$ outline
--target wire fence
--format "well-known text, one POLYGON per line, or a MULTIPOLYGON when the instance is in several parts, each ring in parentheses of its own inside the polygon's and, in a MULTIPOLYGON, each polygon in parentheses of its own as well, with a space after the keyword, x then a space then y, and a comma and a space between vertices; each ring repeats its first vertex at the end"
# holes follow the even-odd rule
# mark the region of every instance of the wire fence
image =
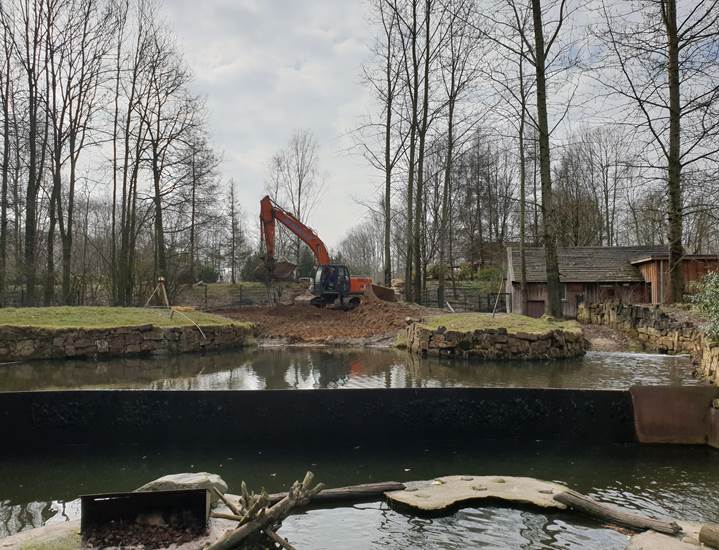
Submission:
POLYGON ((490 313, 495 311, 495 303, 497 312, 509 312, 511 308, 511 295, 507 293, 491 294, 483 293, 479 291, 471 289, 464 289, 458 288, 455 293, 452 288, 445 289, 445 304, 439 304, 436 290, 429 290, 425 291, 423 304, 430 307, 448 309, 448 303, 452 310, 459 312, 485 312, 490 313))

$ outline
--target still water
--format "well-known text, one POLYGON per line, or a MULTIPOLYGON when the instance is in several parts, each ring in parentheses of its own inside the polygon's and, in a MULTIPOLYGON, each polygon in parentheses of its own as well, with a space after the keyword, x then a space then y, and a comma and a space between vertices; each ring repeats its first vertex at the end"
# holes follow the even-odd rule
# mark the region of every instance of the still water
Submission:
POLYGON ((175 390, 254 390, 277 389, 354 388, 485 387, 529 387, 607 389, 623 389, 634 385, 693 384, 689 357, 630 353, 591 352, 580 358, 550 361, 514 361, 473 363, 435 359, 421 359, 404 352, 384 350, 295 349, 258 349, 200 355, 191 354, 164 357, 116 359, 99 362, 88 360, 45 361, 0 365, 0 391, 18 391, 109 388, 175 390))
MULTIPOLYGON (((628 445, 578 446, 546 442, 517 444, 491 443, 475 448, 420 448, 416 449, 342 448, 319 451, 304 449, 277 451, 229 447, 221 451, 194 449, 171 450, 145 455, 131 449, 102 454, 88 453, 84 450, 61 450, 44 457, 0 458, 0 535, 52 522, 79 518, 78 494, 129 490, 168 472, 207 471, 220 473, 235 493, 244 479, 250 487, 280 491, 309 469, 330 486, 376 481, 429 479, 449 474, 522 475, 559 481, 606 502, 655 516, 671 516, 690 520, 719 521, 719 451, 708 448, 628 445)), ((297 549, 458 548, 625 548, 627 536, 575 515, 495 506, 472 506, 439 518, 405 515, 389 509, 386 504, 377 502, 326 510, 314 510, 289 518, 280 530, 297 549)))
MULTIPOLYGON (((471 447, 405 448, 397 449, 357 447, 322 449, 258 449, 230 439, 222 451, 203 448, 170 449, 149 454, 133 447, 99 453, 84 448, 60 449, 43 456, 23 456, 0 449, 0 536, 45 524, 79 518, 79 494, 131 490, 152 479, 172 472, 205 471, 220 473, 235 493, 243 479, 252 488, 279 492, 310 469, 329 486, 389 480, 406 481, 453 474, 530 476, 564 483, 601 500, 652 515, 704 521, 719 521, 719 451, 702 447, 618 445, 582 446, 554 442, 482 443, 471 447)), ((636 384, 694 384, 688 358, 642 354, 589 353, 583 358, 562 361, 454 363, 432 359, 420 360, 405 353, 381 350, 261 349, 238 352, 137 359, 21 363, 0 366, 0 391, 26 391, 60 389, 137 388, 172 390, 255 390, 278 389, 481 386, 623 389, 636 384)), ((439 518, 404 515, 377 501, 350 507, 310 511, 287 519, 280 531, 297 548, 313 549, 516 548, 624 548, 629 537, 574 515, 497 506, 471 506, 439 518)))

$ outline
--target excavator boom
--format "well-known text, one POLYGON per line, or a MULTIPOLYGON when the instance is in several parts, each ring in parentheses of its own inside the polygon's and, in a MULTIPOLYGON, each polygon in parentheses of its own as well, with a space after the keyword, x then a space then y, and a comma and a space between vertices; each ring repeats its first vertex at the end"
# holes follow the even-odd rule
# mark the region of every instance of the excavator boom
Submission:
POLYGON ((271 263, 275 261, 275 221, 279 221, 293 233, 309 246, 320 266, 324 266, 330 264, 330 258, 326 247, 317 234, 293 215, 274 203, 269 196, 265 196, 261 201, 260 221, 262 237, 266 250, 266 262, 271 263))

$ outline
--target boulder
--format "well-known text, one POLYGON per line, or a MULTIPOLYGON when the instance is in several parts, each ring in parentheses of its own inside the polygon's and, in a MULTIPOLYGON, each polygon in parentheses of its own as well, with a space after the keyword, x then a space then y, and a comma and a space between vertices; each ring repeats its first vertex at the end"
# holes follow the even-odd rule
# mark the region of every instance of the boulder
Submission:
POLYGON ((137 492, 148 491, 178 490, 199 489, 206 489, 210 491, 211 501, 214 504, 219 498, 212 489, 215 488, 220 492, 224 494, 228 488, 227 484, 219 475, 205 472, 196 472, 192 473, 183 473, 166 475, 150 482, 136 489, 137 492))

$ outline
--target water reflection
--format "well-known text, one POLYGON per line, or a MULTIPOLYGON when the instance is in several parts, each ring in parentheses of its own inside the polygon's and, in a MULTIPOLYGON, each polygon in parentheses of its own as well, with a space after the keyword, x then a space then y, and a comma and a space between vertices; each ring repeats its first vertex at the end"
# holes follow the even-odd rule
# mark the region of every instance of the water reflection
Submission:
MULTIPOLYGON (((500 475, 525 475, 565 483, 600 500, 657 517, 675 517, 699 521, 719 521, 719 451, 704 447, 649 446, 629 445, 576 446, 557 442, 497 442, 472 448, 393 449, 371 448, 264 450, 243 448, 166 450, 146 455, 132 449, 99 452, 59 449, 51 455, 11 458, 0 455, 0 537, 30 527, 79 517, 78 494, 129 490, 168 472, 191 471, 219 472, 235 491, 243 479, 253 488, 265 487, 270 492, 281 490, 308 468, 316 472, 321 480, 332 486, 394 479, 400 481, 455 474, 500 475)), ((472 548, 623 548, 626 538, 593 522, 574 515, 492 506, 467 508, 443 518, 424 518, 398 514, 379 502, 351 507, 312 511, 286 520, 281 531, 299 548, 472 548)))
POLYGON ((469 362, 419 358, 404 352, 380 350, 278 349, 255 349, 232 352, 158 357, 116 359, 98 362, 87 360, 49 361, 0 365, 0 390, 11 391, 110 388, 177 390, 253 390, 276 389, 361 388, 480 387, 532 387, 621 389, 637 384, 693 384, 689 358, 646 354, 589 352, 584 358, 548 361, 507 361, 469 362))

